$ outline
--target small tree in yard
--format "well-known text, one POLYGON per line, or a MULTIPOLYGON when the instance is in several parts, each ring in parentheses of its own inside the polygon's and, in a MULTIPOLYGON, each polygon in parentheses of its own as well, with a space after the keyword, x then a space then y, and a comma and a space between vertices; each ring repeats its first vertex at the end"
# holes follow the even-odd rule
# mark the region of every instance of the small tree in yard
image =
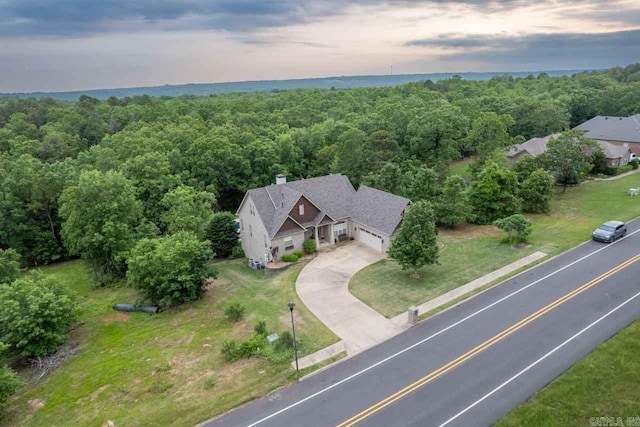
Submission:
POLYGON ((548 213, 550 210, 550 203, 554 193, 554 180, 552 175, 548 172, 542 169, 537 169, 526 179, 522 183, 519 191, 519 195, 522 200, 522 207, 524 212, 535 213, 548 213))
POLYGON ((471 222, 479 224, 489 224, 498 219, 517 213, 521 207, 521 202, 517 196, 518 188, 518 183, 516 174, 508 168, 497 164, 493 162, 489 162, 479 175, 477 180, 471 185, 469 193, 469 200, 472 210, 470 217, 471 222))
POLYGON ((520 242, 526 242, 531 232, 531 224, 522 214, 516 214, 495 221, 494 225, 507 233, 508 235, 504 242, 513 244, 520 242))
POLYGON ((200 242, 195 234, 191 232, 180 232, 170 236, 154 239, 141 239, 134 248, 128 261, 129 268, 127 276, 132 286, 140 291, 144 298, 155 304, 162 306, 168 306, 180 304, 199 299, 205 292, 206 278, 212 274, 207 265, 213 256, 208 242, 200 242))
POLYGON ((10 283, 19 277, 20 271, 20 256, 14 249, 0 250, 0 283, 10 283))
POLYGON ((469 213, 469 206, 465 191, 466 185, 464 178, 458 175, 448 176, 444 183, 441 195, 438 196, 435 210, 437 222, 446 226, 452 228, 457 224, 466 220, 469 213))
POLYGON ((593 153, 602 150, 595 141, 589 139, 583 136, 580 131, 567 131, 555 138, 551 138, 547 146, 547 150, 544 157, 547 168, 555 177, 556 183, 563 186, 563 192, 568 185, 575 185, 582 181, 593 168, 593 153))
POLYGON ((205 234, 206 239, 210 241, 212 250, 217 258, 228 258, 238 243, 238 237, 237 228, 235 220, 235 215, 229 212, 221 212, 213 215, 213 216, 206 229, 205 234))
POLYGON ((436 245, 435 220, 433 209, 430 203, 426 201, 419 201, 410 207, 407 212, 398 232, 393 239, 389 255, 396 260, 401 266, 404 271, 410 269, 414 271, 413 277, 417 277, 417 270, 427 265, 438 263, 438 249, 436 245))
POLYGON ((54 352, 66 341, 68 328, 77 320, 79 309, 77 298, 67 287, 56 282, 39 272, 35 272, 28 276, 16 280, 10 285, 0 285, 0 340, 9 346, 13 350, 24 357, 41 356, 54 352))

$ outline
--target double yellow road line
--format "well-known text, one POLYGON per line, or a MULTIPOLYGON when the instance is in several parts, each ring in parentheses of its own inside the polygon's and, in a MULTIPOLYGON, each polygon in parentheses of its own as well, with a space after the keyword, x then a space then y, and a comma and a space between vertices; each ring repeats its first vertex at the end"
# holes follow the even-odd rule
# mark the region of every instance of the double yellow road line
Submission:
POLYGON ((361 412, 339 424, 338 427, 346 427, 353 426, 394 403, 432 381, 447 373, 488 348, 566 302, 629 266, 640 259, 640 253, 601 275, 570 292, 515 324, 504 330, 488 340, 434 371, 361 412))

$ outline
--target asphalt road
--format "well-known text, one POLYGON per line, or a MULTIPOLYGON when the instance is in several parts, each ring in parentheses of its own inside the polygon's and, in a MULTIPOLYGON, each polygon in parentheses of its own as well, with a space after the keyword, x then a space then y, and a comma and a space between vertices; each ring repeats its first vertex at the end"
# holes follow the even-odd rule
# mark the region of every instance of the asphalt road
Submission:
POLYGON ((640 316, 640 220, 629 224, 628 236, 610 245, 589 242, 429 319, 384 343, 294 385, 204 424, 209 427, 220 426, 395 426, 490 425, 505 415, 606 340, 640 316))

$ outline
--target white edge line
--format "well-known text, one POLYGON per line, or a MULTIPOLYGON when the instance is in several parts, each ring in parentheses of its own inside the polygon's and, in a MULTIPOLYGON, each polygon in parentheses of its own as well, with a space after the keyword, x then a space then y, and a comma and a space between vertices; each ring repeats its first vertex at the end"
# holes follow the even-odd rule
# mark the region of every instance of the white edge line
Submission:
POLYGON ((413 349, 436 337, 470 319, 519 293, 567 269, 600 252, 605 250, 635 234, 639 233, 640 229, 629 234, 617 241, 609 244, 586 255, 550 273, 488 305, 424 339, 413 344, 357 372, 298 401, 248 425, 248 427, 253 427, 281 414, 316 397, 353 379, 413 349))
POLYGON ((572 341, 630 302, 634 299, 640 296, 640 291, 599 318, 569 338, 560 344, 528 366, 507 380, 475 402, 464 409, 440 425, 440 427, 445 426, 458 418, 506 386, 510 383, 518 378, 540 363, 553 354, 572 341))

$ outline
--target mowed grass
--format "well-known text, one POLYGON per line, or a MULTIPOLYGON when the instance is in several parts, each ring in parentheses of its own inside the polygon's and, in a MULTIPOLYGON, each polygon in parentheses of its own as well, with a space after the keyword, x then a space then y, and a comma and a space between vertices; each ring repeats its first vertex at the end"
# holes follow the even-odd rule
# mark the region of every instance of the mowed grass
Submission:
POLYGON ((455 231, 442 230, 438 239, 446 245, 440 256, 440 264, 423 268, 417 280, 409 277, 410 272, 402 271, 395 261, 384 260, 366 268, 355 275, 349 286, 350 291, 357 297, 387 317, 391 317, 405 311, 408 307, 420 304, 493 271, 537 250, 553 255, 567 250, 589 239, 593 230, 603 222, 612 219, 626 221, 640 216, 640 196, 632 197, 627 194, 629 188, 640 187, 640 174, 611 181, 591 181, 577 187, 568 188, 564 193, 560 188, 552 204, 552 212, 548 215, 527 215, 533 225, 533 231, 529 240, 531 248, 519 250, 500 242, 505 234, 491 226, 477 226, 467 225, 455 231))
POLYGON ((101 426, 109 419, 119 426, 191 425, 226 411, 295 380, 289 363, 276 364, 260 358, 246 359, 231 363, 225 362, 220 352, 222 341, 231 338, 239 340, 251 337, 256 320, 265 320, 270 331, 290 330, 289 300, 296 303, 296 331, 301 343, 301 356, 335 343, 338 339, 312 315, 297 298, 293 284, 302 266, 296 266, 279 275, 269 276, 249 269, 242 260, 216 264, 220 272, 219 279, 208 290, 203 300, 156 315, 114 312, 112 305, 118 302, 135 302, 137 297, 134 291, 124 286, 96 289, 91 289, 91 272, 83 261, 72 261, 44 268, 45 273, 65 282, 83 298, 81 324, 71 333, 71 339, 80 342, 81 352, 48 378, 22 392, 12 404, 3 425, 42 426, 60 425, 71 426, 101 426), (228 323, 224 315, 224 307, 235 300, 246 306, 245 320, 235 324, 228 323))
POLYGON ((468 175, 468 169, 470 165, 473 161, 473 157, 470 157, 452 162, 449 167, 449 175, 459 175, 464 177, 468 175))
POLYGON ((411 272, 405 271, 393 260, 383 260, 358 272, 352 279, 349 285, 350 292, 386 317, 392 317, 406 311, 409 307, 420 304, 480 277, 533 252, 532 248, 520 249, 501 243, 502 233, 493 226, 475 227, 468 226, 463 229, 453 232, 441 232, 437 239, 446 245, 440 253, 440 264, 429 266, 419 270, 420 278, 415 280, 409 276, 411 272))
POLYGON ((610 340, 602 344, 593 352, 587 356, 495 425, 499 427, 519 426, 589 426, 591 417, 622 417, 624 425, 638 425, 640 414, 640 382, 637 377, 640 370, 640 321, 636 321, 610 340), (635 424, 627 422, 627 417, 635 418, 635 424))
POLYGON ((627 195, 629 188, 640 187, 640 173, 616 180, 587 182, 577 187, 568 188, 564 194, 560 189, 552 204, 552 213, 548 215, 530 215, 529 217, 533 224, 533 231, 530 242, 540 250, 550 254, 555 254, 569 249, 589 239, 593 230, 605 221, 614 219, 623 221, 627 221, 640 216, 640 197, 627 195))

